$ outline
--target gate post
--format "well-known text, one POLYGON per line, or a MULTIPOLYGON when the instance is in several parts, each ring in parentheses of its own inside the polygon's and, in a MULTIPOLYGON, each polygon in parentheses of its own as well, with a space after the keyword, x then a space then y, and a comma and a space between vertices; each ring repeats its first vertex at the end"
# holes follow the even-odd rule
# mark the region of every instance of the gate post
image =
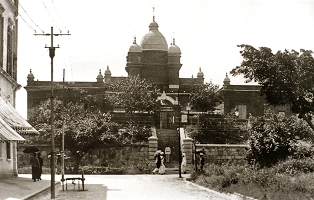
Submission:
POLYGON ((152 136, 148 138, 149 146, 148 159, 150 163, 155 163, 154 156, 155 152, 157 151, 158 145, 158 138, 156 136, 152 136))
POLYGON ((190 138, 184 138, 183 141, 182 148, 182 152, 185 153, 186 157, 186 161, 187 167, 186 165, 187 170, 191 172, 192 171, 193 171, 192 159, 193 157, 193 140, 190 138))

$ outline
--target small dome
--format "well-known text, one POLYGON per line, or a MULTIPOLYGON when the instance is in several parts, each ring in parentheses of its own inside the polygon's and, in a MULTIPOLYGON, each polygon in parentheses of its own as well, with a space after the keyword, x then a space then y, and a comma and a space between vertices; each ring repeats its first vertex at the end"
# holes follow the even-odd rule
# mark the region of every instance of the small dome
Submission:
POLYGON ((103 77, 101 73, 101 69, 99 69, 99 73, 97 77, 97 79, 102 79, 103 77))
POLYGON ((107 66, 107 68, 105 72, 105 75, 111 75, 111 71, 109 70, 109 66, 107 66))
POLYGON ((169 48, 168 53, 179 54, 181 54, 181 52, 180 48, 176 45, 175 44, 175 39, 173 39, 173 42, 169 48))
POLYGON ((158 24, 153 20, 154 21, 150 23, 149 27, 149 31, 142 39, 141 44, 142 50, 159 50, 168 51, 168 45, 164 36, 159 32, 158 28, 158 24))
POLYGON ((199 71, 197 75, 198 78, 203 78, 204 76, 203 71, 202 73, 201 68, 200 66, 199 71))
POLYGON ((226 72, 226 78, 225 76, 224 82, 230 82, 230 78, 228 76, 226 72))
POLYGON ((27 77, 28 78, 34 78, 34 74, 33 76, 32 71, 30 68, 30 72, 27 77))
POLYGON ((136 37, 134 37, 134 41, 132 45, 130 46, 129 51, 130 52, 142 52, 142 50, 141 46, 139 46, 136 42, 136 37))
POLYGON ((230 85, 230 81, 231 82, 226 72, 226 77, 225 77, 223 82, 224 84, 224 86, 230 85))

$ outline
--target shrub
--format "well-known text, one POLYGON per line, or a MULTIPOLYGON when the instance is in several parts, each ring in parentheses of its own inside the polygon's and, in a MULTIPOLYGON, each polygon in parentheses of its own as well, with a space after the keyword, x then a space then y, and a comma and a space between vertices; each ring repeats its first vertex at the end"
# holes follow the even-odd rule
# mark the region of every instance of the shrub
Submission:
POLYGON ((275 116, 273 120, 263 120, 263 119, 253 122, 252 127, 248 130, 250 131, 249 146, 249 150, 247 156, 248 161, 253 164, 257 164, 261 167, 268 167, 272 166, 278 162, 282 160, 286 160, 288 157, 294 155, 297 151, 297 155, 310 156, 314 150, 309 151, 308 147, 303 149, 298 141, 301 140, 305 140, 311 137, 312 133, 308 126, 302 121, 294 117, 286 118, 278 118, 275 116))

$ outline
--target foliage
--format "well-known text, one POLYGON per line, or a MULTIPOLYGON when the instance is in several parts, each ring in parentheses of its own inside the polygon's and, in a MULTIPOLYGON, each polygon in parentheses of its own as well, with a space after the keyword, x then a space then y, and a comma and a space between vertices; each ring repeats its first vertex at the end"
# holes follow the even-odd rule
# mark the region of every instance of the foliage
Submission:
POLYGON ((312 51, 301 49, 300 53, 294 50, 288 51, 290 50, 278 51, 276 54, 272 53, 271 49, 266 47, 261 47, 257 49, 249 45, 240 45, 238 46, 244 49, 240 52, 243 58, 241 65, 234 68, 231 72, 234 75, 243 74, 245 78, 247 78, 246 82, 255 81, 261 85, 261 94, 266 96, 266 101, 272 105, 276 106, 277 105, 292 104, 292 112, 299 114, 299 117, 304 119, 314 131, 314 126, 311 120, 314 109, 314 59, 312 55, 312 51))
POLYGON ((222 103, 222 96, 219 92, 219 86, 214 84, 211 82, 208 83, 193 85, 191 89, 191 105, 193 110, 204 112, 210 111, 214 111, 218 103, 222 103))
POLYGON ((197 126, 189 126, 186 131, 190 137, 195 139, 198 143, 202 143, 204 144, 208 143, 219 144, 235 144, 244 143, 248 140, 248 135, 247 128, 245 124, 237 124, 237 118, 232 111, 225 116, 219 115, 210 115, 206 114, 199 116, 201 124, 197 126))
POLYGON ((305 173, 313 173, 314 171, 314 161, 312 157, 309 157, 300 159, 293 158, 295 159, 289 159, 285 161, 280 162, 276 165, 273 167, 275 168, 277 173, 291 175, 293 175, 305 173))
MULTIPOLYGON (((81 158, 91 149, 95 148, 98 145, 115 141, 117 137, 112 130, 115 130, 116 124, 111 121, 109 114, 104 114, 95 107, 86 108, 83 103, 74 103, 70 102, 65 104, 60 100, 54 100, 54 110, 55 114, 54 120, 55 140, 61 142, 62 128, 64 132, 65 149, 69 150, 74 157, 76 162, 74 167, 74 171, 77 172, 81 158)), ((41 133, 39 137, 38 142, 45 139, 50 140, 51 136, 51 123, 50 118, 51 114, 50 109, 50 100, 48 100, 35 107, 30 110, 29 121, 41 133)), ((89 100, 91 96, 87 96, 82 100, 85 101, 89 100)))
POLYGON ((300 173, 292 176, 291 174, 283 173, 275 166, 271 168, 258 169, 251 166, 226 164, 219 165, 211 164, 204 165, 204 173, 195 173, 191 174, 191 178, 189 180, 205 187, 229 193, 235 193, 240 194, 258 199, 310 199, 310 197, 314 195, 313 189, 314 185, 312 180, 314 176, 312 173, 303 174, 300 170, 300 173))
POLYGON ((116 105, 121 106, 125 108, 126 112, 131 113, 136 112, 134 111, 139 111, 144 112, 142 111, 152 112, 158 109, 159 104, 156 100, 158 96, 158 90, 155 85, 147 83, 145 79, 141 79, 138 74, 137 76, 130 76, 123 79, 118 79, 118 81, 110 85, 112 92, 111 101, 116 105))
POLYGON ((256 121, 252 123, 252 127, 249 129, 250 133, 249 144, 249 150, 247 156, 248 161, 253 164, 257 164, 261 167, 268 167, 272 166, 278 162, 278 161, 287 159, 289 155, 290 156, 294 155, 297 150, 298 145, 300 140, 309 140, 313 134, 307 125, 302 121, 292 116, 288 118, 281 118, 274 117, 273 120, 265 120, 261 119, 256 121))
POLYGON ((127 126, 123 129, 120 129, 119 134, 120 135, 124 137, 121 137, 121 142, 125 144, 140 143, 146 142, 151 135, 151 129, 145 125, 143 126, 138 123, 135 122, 131 120, 127 122, 127 126))

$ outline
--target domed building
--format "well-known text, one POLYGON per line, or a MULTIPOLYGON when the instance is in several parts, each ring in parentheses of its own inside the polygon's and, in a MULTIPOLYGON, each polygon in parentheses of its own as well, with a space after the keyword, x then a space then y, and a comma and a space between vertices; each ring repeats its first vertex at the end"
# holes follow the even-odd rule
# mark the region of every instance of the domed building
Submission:
MULTIPOLYGON (((200 67, 196 77, 197 78, 180 78, 179 73, 182 66, 181 61, 181 49, 176 43, 175 38, 169 46, 164 36, 159 30, 159 25, 155 20, 155 16, 153 16, 153 20, 149 25, 148 31, 142 38, 140 44, 138 44, 135 36, 132 44, 131 44, 127 53, 125 69, 129 76, 134 76, 138 75, 143 79, 157 86, 160 91, 160 95, 158 98, 163 104, 161 112, 160 122, 160 126, 165 128, 169 127, 169 120, 172 119, 171 125, 175 122, 174 117, 175 115, 177 123, 181 117, 180 112, 185 112, 187 106, 189 101, 191 86, 198 84, 204 84, 204 75, 200 67)), ((99 95, 102 102, 98 103, 102 110, 106 111, 105 95, 110 89, 109 85, 119 80, 127 77, 116 77, 112 75, 108 65, 103 75, 100 69, 98 74, 96 76, 96 82, 84 82, 76 81, 69 83, 57 82, 58 84, 67 86, 68 87, 82 88, 90 93, 99 95)), ((27 91, 28 105, 28 109, 37 105, 42 101, 50 97, 50 81, 35 81, 35 77, 32 73, 32 76, 28 76, 27 85, 25 88, 27 91)), ((62 92, 55 88, 55 96, 58 96, 58 92, 62 92)))
POLYGON ((133 76, 138 75, 142 78, 152 83, 156 84, 161 91, 167 91, 171 88, 175 89, 179 87, 183 91, 188 91, 187 85, 196 84, 203 84, 204 82, 203 74, 196 79, 192 79, 188 81, 185 79, 179 79, 179 72, 182 66, 180 59, 181 57, 181 49, 175 43, 175 38, 168 49, 168 44, 165 38, 162 33, 158 30, 159 26, 154 17, 153 16, 153 20, 149 25, 149 31, 143 37, 140 45, 138 45, 135 37, 133 43, 130 47, 127 57, 127 63, 125 68, 129 76, 133 76))

